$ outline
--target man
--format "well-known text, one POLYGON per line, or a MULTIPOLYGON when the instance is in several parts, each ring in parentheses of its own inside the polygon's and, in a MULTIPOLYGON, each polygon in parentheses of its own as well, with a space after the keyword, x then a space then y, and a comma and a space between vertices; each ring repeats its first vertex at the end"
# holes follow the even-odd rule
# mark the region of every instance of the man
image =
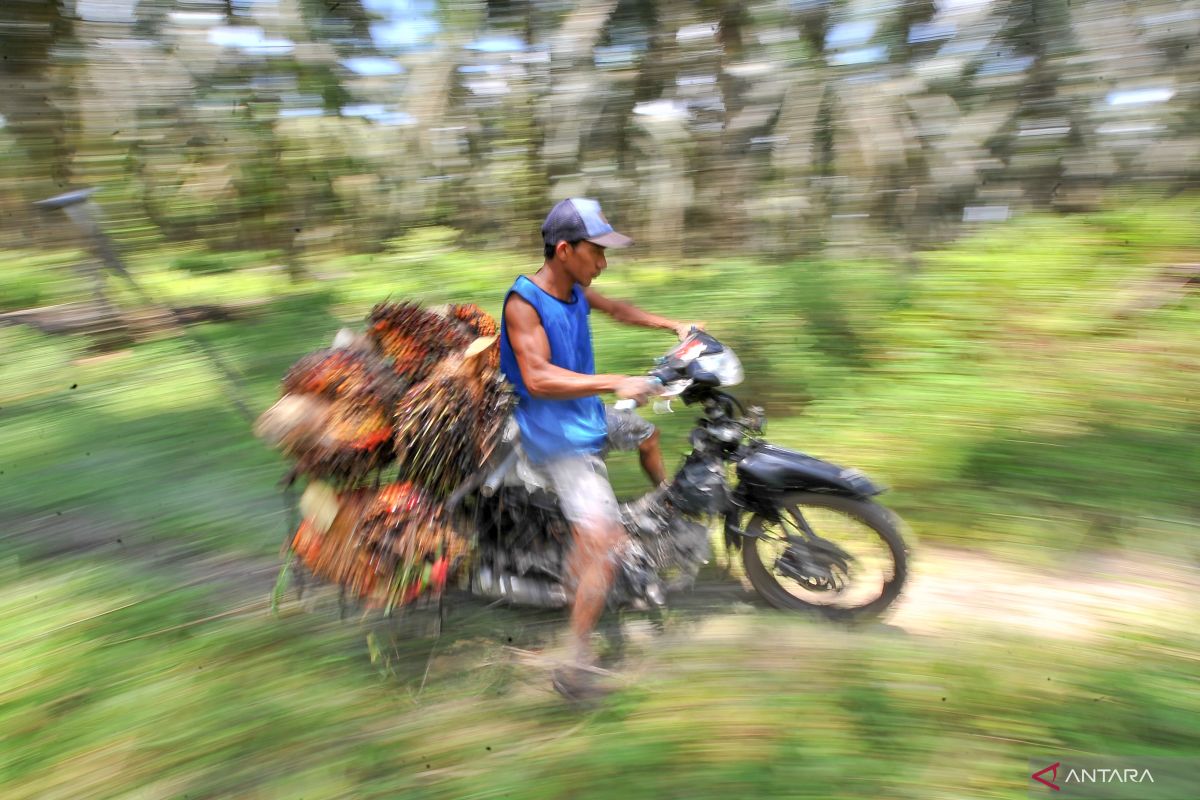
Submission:
POLYGON ((643 469, 656 485, 665 480, 657 430, 635 414, 605 408, 598 395, 609 392, 622 399, 645 400, 658 387, 647 378, 595 373, 589 314, 592 307, 623 323, 675 331, 682 339, 692 326, 648 313, 630 304, 603 296, 590 286, 606 267, 605 249, 627 247, 633 240, 613 230, 594 199, 571 198, 554 205, 542 226, 545 262, 532 277, 520 275, 505 298, 501 328, 501 368, 520 398, 515 413, 526 455, 545 475, 558 496, 564 515, 572 526, 574 541, 567 565, 575 594, 570 616, 573 668, 556 673, 555 686, 563 695, 578 696, 588 689, 592 654, 589 636, 603 611, 616 566, 612 554, 626 538, 603 459, 607 449, 638 447, 643 469))

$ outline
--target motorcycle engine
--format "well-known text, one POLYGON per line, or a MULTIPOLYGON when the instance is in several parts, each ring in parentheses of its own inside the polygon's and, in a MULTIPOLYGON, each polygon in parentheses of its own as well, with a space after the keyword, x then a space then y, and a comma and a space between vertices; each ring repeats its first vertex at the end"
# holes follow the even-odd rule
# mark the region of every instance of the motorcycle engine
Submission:
POLYGON ((681 510, 693 514, 709 514, 721 512, 726 508, 728 502, 724 463, 722 459, 716 456, 693 454, 685 463, 676 475, 672 484, 672 491, 681 510))

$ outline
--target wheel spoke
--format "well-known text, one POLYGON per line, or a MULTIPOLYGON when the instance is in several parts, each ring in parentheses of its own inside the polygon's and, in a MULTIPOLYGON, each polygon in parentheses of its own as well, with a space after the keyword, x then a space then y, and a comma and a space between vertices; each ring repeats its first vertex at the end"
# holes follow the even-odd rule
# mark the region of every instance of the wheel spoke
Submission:
POLYGON ((761 532, 761 538, 753 542, 763 565, 780 589, 803 604, 847 610, 867 605, 879 598, 894 577, 891 553, 887 544, 871 526, 849 514, 828 508, 790 506, 775 522, 766 523, 761 532))

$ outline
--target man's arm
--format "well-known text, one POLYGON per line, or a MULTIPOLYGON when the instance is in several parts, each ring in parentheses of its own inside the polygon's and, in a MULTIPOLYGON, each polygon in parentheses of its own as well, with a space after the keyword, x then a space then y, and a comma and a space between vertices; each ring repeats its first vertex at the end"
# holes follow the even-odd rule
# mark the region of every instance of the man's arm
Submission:
POLYGON ((590 375, 567 370, 550 363, 551 351, 549 341, 537 312, 526 300, 515 294, 509 297, 503 310, 507 334, 527 389, 535 397, 553 399, 573 399, 612 391, 623 399, 632 398, 642 400, 654 389, 647 379, 608 374, 590 375))
POLYGON ((680 339, 684 339, 692 327, 703 327, 703 323, 680 322, 649 313, 626 301, 609 298, 590 288, 585 288, 584 293, 590 306, 608 315, 618 322, 645 327, 673 330, 680 339))

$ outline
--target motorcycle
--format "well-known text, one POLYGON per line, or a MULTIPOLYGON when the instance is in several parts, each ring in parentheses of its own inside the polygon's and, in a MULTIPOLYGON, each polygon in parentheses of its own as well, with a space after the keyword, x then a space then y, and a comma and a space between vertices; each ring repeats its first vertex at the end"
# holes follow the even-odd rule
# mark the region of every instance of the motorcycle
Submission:
MULTIPOLYGON (((747 407, 724 389, 742 382, 743 370, 733 350, 705 331, 695 330, 659 360, 648 376, 661 386, 659 405, 677 399, 701 412, 689 437, 691 450, 669 484, 621 505, 622 522, 630 536, 615 556, 619 566, 609 605, 644 608, 664 605, 667 593, 688 588, 711 555, 710 524, 719 520, 727 547, 740 553, 746 579, 766 602, 779 609, 816 612, 836 620, 872 618, 886 610, 901 592, 907 575, 907 551, 896 516, 874 499, 885 490, 861 473, 763 440, 766 418, 761 407, 747 407)), ((572 536, 555 499, 526 461, 512 420, 490 462, 452 496, 448 504, 464 530, 473 531, 475 546, 468 582, 472 594, 519 605, 562 608, 571 600, 565 560, 572 536)), ((633 401, 621 401, 617 413, 632 413, 633 401)))

